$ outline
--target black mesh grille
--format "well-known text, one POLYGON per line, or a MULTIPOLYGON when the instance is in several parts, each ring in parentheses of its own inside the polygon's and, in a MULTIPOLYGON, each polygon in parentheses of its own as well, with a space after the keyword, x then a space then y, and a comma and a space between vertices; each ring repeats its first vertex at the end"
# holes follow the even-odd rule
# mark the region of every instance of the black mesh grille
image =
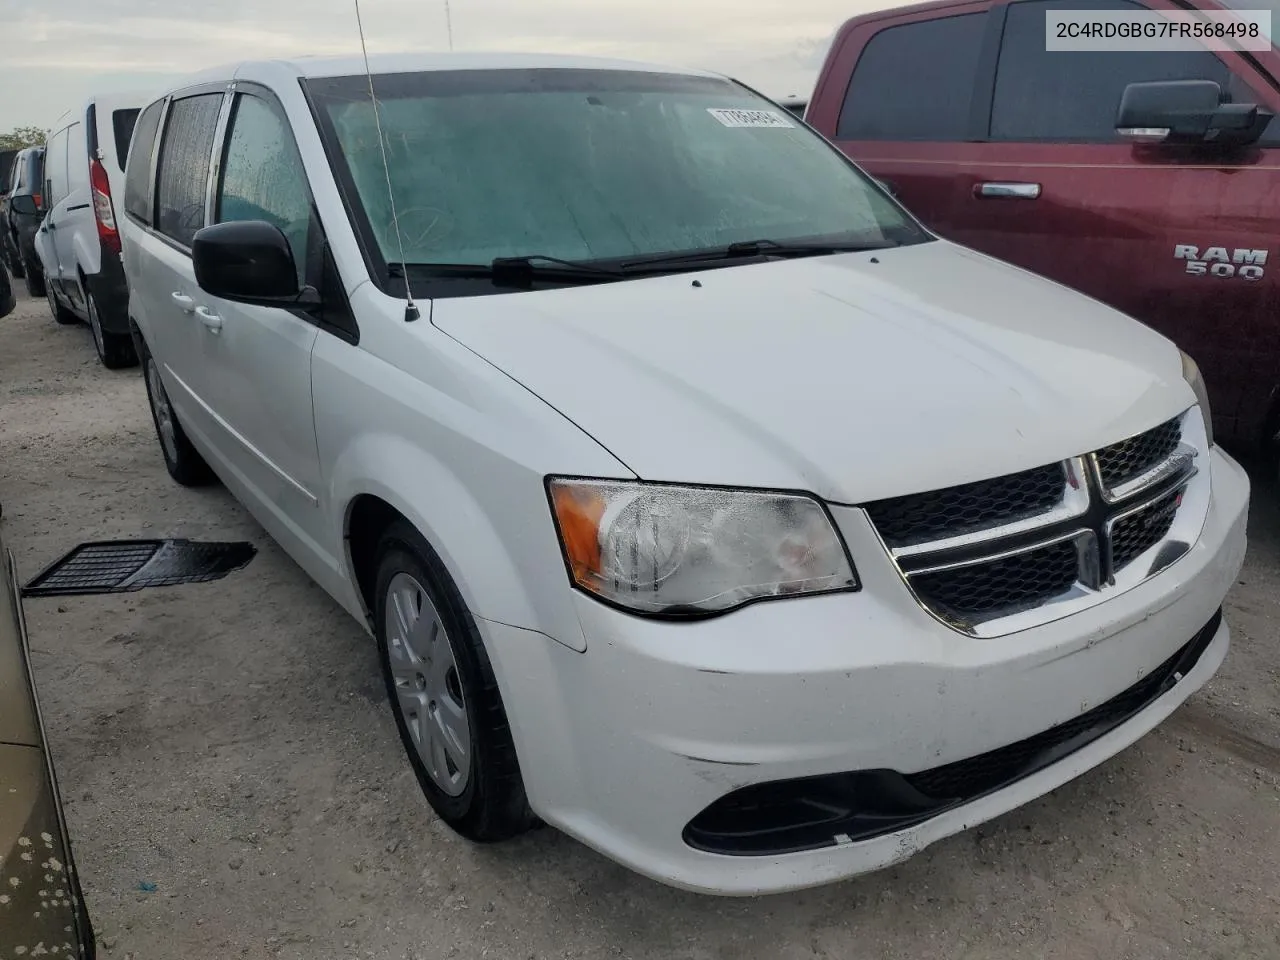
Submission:
POLYGON ((1181 441, 1181 419, 1174 419, 1156 428, 1107 447, 1097 452, 1097 459, 1103 484, 1109 489, 1119 486, 1166 459, 1176 451, 1181 441))
POLYGON ((1067 541, 1009 557, 960 568, 914 576, 911 582, 920 598, 939 613, 952 615, 971 622, 994 613, 1007 614, 1039 605, 1069 589, 1078 579, 1078 555, 1074 541, 1067 541))
POLYGON ((1114 570, 1119 571, 1134 559, 1166 537, 1173 524, 1182 495, 1182 491, 1175 491, 1144 510, 1122 519, 1114 525, 1112 535, 1112 561, 1114 570))
POLYGON ((899 547, 957 535, 961 533, 1011 522, 1046 511, 1058 503, 1063 493, 1065 476, 1062 464, 1057 463, 1019 473, 924 493, 872 502, 866 508, 881 535, 890 546, 899 547))
POLYGON ((1193 640, 1140 681, 1112 699, 1087 712, 1040 734, 984 754, 903 777, 917 790, 933 799, 971 798, 988 792, 1046 765, 1059 753, 1064 756, 1132 716, 1151 702, 1166 688, 1175 670, 1189 670, 1212 641, 1222 618, 1219 612, 1193 640))

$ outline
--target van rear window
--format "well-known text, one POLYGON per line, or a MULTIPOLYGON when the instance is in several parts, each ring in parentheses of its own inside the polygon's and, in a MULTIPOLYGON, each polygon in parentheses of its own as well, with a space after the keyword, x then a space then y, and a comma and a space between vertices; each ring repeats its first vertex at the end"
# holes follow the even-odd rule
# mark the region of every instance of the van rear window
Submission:
POLYGON ((113 111, 112 121, 116 155, 116 163, 119 170, 124 172, 131 138, 140 110, 133 108, 113 111))

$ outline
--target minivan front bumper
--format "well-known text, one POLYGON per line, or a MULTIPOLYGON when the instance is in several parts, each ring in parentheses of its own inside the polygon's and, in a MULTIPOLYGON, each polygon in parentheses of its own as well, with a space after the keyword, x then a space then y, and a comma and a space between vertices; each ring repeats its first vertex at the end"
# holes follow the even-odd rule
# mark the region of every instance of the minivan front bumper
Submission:
POLYGON ((481 620, 507 709, 530 802, 543 819, 643 874, 678 887, 716 894, 751 895, 812 886, 891 865, 932 843, 1027 803, 1114 755, 1153 728, 1215 673, 1229 646, 1229 630, 1217 613, 1244 560, 1249 483, 1232 458, 1216 449, 1211 455, 1212 497, 1201 538, 1184 558, 1140 585, 1081 613, 1005 636, 976 639, 948 629, 922 610, 888 563, 863 510, 834 509, 864 583, 861 592, 756 604, 726 616, 695 623, 658 622, 634 617, 575 594, 588 649, 582 654, 533 631, 481 620), (938 784, 939 772, 971 770, 1053 730, 1075 723, 1032 762, 1006 763, 1005 774, 947 804, 861 832, 831 819, 828 831, 810 830, 802 843, 758 836, 745 844, 725 840, 797 815, 794 799, 811 809, 831 804, 831 794, 786 792, 787 785, 845 783, 844 802, 865 812, 886 814, 886 794, 858 787, 846 776, 879 772, 905 782, 938 784))

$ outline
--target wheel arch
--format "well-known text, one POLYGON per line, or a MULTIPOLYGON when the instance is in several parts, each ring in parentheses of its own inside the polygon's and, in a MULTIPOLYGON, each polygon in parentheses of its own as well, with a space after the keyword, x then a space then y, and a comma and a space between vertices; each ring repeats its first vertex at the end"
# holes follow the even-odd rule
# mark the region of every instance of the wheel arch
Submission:
POLYGON ((341 560, 353 600, 372 630, 372 585, 376 576, 377 542, 389 524, 401 518, 412 526, 435 552, 471 613, 479 618, 540 631, 577 650, 586 649, 548 511, 546 519, 547 541, 532 547, 539 557, 515 556, 488 511, 463 480, 419 446, 386 434, 361 438, 337 460, 334 471, 335 503, 341 503, 341 560), (561 590, 539 590, 539 575, 555 577, 561 590), (520 575, 534 565, 533 577, 520 575))

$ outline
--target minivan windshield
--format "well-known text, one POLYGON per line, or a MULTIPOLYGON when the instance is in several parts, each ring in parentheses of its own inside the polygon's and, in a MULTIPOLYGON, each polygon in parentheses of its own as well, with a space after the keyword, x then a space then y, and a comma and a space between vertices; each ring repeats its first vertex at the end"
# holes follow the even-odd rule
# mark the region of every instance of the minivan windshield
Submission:
MULTIPOLYGON (((404 258, 410 265, 489 264, 496 258, 533 256, 595 263, 720 248, 749 241, 879 247, 932 239, 866 176, 794 116, 737 84, 719 78, 628 71, 546 68, 442 71, 377 75, 375 81, 404 258)), ((401 259, 366 76, 306 80, 332 164, 357 222, 386 265, 401 259)))

